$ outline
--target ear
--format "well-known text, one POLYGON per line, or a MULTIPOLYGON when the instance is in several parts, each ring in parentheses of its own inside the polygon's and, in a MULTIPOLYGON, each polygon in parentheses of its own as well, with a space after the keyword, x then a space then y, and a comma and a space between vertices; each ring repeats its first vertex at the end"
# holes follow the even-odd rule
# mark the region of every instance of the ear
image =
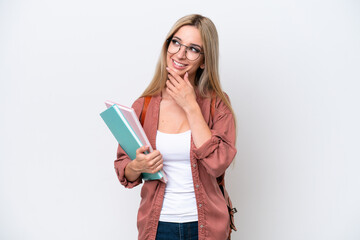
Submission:
POLYGON ((200 68, 203 69, 205 68, 205 64, 204 62, 201 66, 200 64, 200 68))

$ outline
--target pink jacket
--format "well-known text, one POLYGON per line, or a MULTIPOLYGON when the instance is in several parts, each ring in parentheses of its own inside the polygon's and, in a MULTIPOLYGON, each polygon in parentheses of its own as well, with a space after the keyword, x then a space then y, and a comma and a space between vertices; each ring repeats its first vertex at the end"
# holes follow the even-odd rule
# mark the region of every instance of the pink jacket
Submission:
MULTIPOLYGON (((197 95, 197 101, 202 111, 205 120, 210 128, 213 136, 199 148, 196 148, 192 139, 191 144, 190 158, 198 213, 198 226, 199 240, 226 240, 229 232, 229 215, 226 203, 217 182, 216 178, 223 174, 234 158, 236 154, 235 141, 236 135, 234 118, 231 112, 219 98, 216 100, 214 116, 211 116, 210 112, 211 98, 203 98, 197 95)), ((138 240, 155 240, 157 229, 165 191, 165 183, 156 180, 154 181, 145 181, 141 190, 141 201, 137 218, 137 225, 139 233, 138 240)), ((159 114, 161 95, 154 95, 150 102, 147 111, 144 124, 144 130, 148 137, 151 145, 156 149, 156 137, 159 114)), ((117 158, 114 163, 119 182, 127 188, 132 188, 142 183, 141 176, 133 182, 128 182, 124 175, 126 166, 131 160, 119 145, 117 152, 117 158)), ((144 98, 139 98, 134 102, 132 106, 139 117, 143 108, 144 98)))

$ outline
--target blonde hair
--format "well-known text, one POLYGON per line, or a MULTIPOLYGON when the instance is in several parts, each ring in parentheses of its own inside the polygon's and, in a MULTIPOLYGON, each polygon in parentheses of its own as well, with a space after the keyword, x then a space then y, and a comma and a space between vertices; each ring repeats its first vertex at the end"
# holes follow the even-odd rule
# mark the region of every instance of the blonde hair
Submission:
POLYGON ((150 96, 160 93, 166 86, 167 76, 168 73, 166 69, 167 65, 166 58, 167 56, 168 42, 180 28, 187 25, 196 27, 200 32, 203 43, 203 47, 205 63, 205 68, 203 69, 199 68, 196 73, 194 84, 202 97, 212 97, 213 93, 221 99, 235 116, 229 101, 222 89, 220 84, 219 73, 219 43, 217 31, 215 25, 209 18, 196 14, 191 15, 188 15, 181 18, 177 21, 167 35, 162 47, 161 53, 156 67, 154 77, 149 85, 142 94, 141 97, 150 96))

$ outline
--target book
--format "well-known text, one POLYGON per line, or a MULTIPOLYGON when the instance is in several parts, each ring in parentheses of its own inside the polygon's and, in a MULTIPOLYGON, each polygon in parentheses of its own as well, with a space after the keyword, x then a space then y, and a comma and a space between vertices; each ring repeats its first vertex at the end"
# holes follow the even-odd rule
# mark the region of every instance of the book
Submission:
MULTIPOLYGON (((136 158, 136 150, 140 147, 146 145, 150 145, 149 149, 151 153, 153 150, 145 133, 135 113, 134 109, 123 106, 116 104, 112 104, 107 110, 103 111, 100 115, 106 124, 117 141, 126 153, 132 160, 136 158)), ((153 174, 149 173, 142 173, 142 178, 145 180, 160 180, 166 183, 167 179, 165 174, 162 169, 158 172, 153 174)))
POLYGON ((127 107, 111 101, 109 100, 108 100, 104 102, 108 109, 109 108, 115 104, 126 119, 133 130, 143 144, 151 146, 149 148, 150 152, 154 151, 153 150, 149 141, 138 118, 133 108, 127 107))

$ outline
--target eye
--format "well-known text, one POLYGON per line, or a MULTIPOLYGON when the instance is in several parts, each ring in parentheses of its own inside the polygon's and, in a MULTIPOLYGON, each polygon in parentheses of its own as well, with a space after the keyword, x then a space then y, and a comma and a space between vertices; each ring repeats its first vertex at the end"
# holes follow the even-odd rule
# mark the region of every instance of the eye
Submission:
POLYGON ((190 50, 195 53, 200 53, 201 51, 199 48, 195 47, 189 47, 190 50))
POLYGON ((171 41, 172 44, 177 46, 181 44, 177 41, 178 40, 173 39, 171 41))

